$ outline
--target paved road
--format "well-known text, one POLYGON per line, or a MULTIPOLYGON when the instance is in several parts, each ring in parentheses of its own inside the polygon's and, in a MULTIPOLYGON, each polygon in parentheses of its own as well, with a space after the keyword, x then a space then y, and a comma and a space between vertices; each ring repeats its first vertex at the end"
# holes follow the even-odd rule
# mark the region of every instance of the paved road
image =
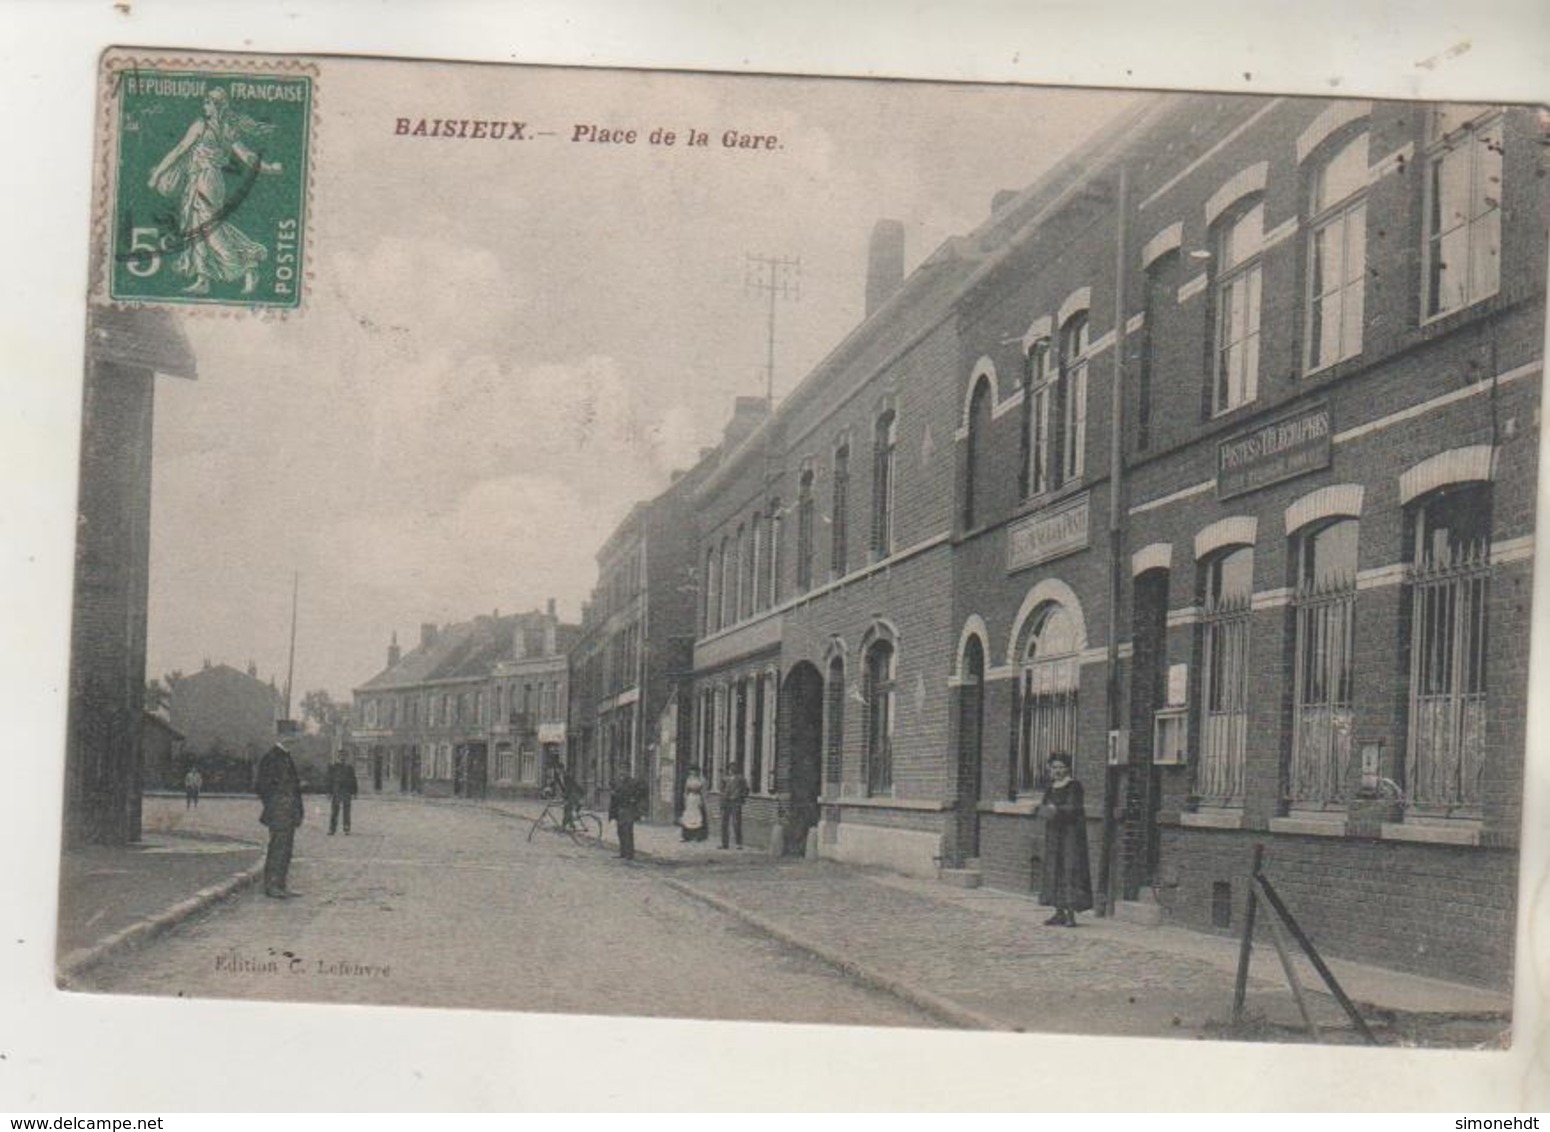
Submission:
MULTIPOLYGON (((364 799, 351 836, 326 836, 326 801, 319 800, 299 835, 291 880, 301 899, 272 901, 254 890, 207 913, 145 949, 110 961, 80 980, 78 989, 187 996, 856 1024, 931 1026, 934 1020, 898 1000, 852 983, 829 967, 665 886, 659 873, 543 830, 529 844, 526 823, 459 802, 364 799)), ((181 799, 147 799, 147 826, 258 838, 255 801, 207 798, 197 810, 185 812, 181 799)))

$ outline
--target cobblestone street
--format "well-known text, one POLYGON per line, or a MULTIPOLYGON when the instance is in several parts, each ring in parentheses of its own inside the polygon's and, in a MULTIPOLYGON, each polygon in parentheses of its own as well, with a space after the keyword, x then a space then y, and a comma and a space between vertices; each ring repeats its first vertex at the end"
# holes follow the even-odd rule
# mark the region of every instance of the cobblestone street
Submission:
MULTIPOLYGON (((292 883, 302 898, 276 902, 252 889, 139 951, 109 960, 76 982, 77 988, 116 992, 347 1003, 914 1026, 932 1025, 934 1020, 889 995, 856 985, 828 966, 667 887, 646 865, 619 862, 605 845, 578 845, 545 829, 528 843, 525 821, 455 802, 367 799, 356 807, 353 835, 327 836, 327 801, 309 798, 309 816, 298 836, 292 883)), ((207 798, 196 811, 184 811, 181 799, 147 799, 149 828, 257 838, 255 800, 207 798)))

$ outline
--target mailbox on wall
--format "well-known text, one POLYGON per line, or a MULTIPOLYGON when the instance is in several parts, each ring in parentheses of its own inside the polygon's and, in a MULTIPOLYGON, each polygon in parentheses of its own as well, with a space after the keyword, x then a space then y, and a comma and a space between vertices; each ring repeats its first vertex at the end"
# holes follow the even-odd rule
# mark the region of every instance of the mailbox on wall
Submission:
POLYGON ((1160 765, 1184 765, 1188 756, 1188 710, 1182 706, 1158 711, 1154 718, 1153 763, 1160 765))

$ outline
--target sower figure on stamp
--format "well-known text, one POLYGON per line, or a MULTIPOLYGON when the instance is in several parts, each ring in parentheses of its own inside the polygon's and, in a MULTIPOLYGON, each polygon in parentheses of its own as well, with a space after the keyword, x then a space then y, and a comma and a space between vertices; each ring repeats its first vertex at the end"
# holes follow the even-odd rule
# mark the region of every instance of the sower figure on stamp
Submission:
POLYGON ((1046 925, 1076 927, 1075 912, 1091 909, 1093 905, 1083 786, 1071 776, 1071 756, 1054 752, 1049 759, 1051 782, 1042 799, 1038 812, 1045 820, 1044 853, 1042 861, 1041 904, 1055 908, 1054 914, 1045 921, 1046 925))
POLYGON ((353 765, 346 759, 345 752, 341 750, 336 759, 329 767, 327 781, 331 804, 328 834, 335 835, 342 812, 344 834, 349 835, 351 831, 351 803, 358 790, 357 777, 353 765))
POLYGON ((289 751, 277 742, 261 759, 257 770, 256 791, 263 804, 260 821, 269 828, 269 842, 264 871, 264 890, 266 896, 274 898, 293 897, 299 895, 288 888, 288 872, 292 856, 295 830, 303 821, 304 809, 299 776, 289 751))
POLYGON ((172 260, 172 268, 178 275, 194 277, 186 292, 207 295, 212 280, 231 283, 242 279, 242 293, 251 294, 257 285, 257 270, 268 256, 268 249, 226 219, 235 208, 228 203, 227 167, 234 167, 245 177, 282 172, 281 164, 262 160, 243 140, 250 136, 261 136, 272 128, 232 109, 226 90, 212 89, 203 101, 203 116, 192 123, 181 140, 150 173, 149 186, 159 194, 177 199, 180 248, 172 260))
POLYGON ((611 795, 609 813, 610 818, 616 822, 620 848, 618 856, 628 861, 634 858, 633 826, 639 819, 647 798, 646 784, 629 772, 615 784, 611 795))
POLYGON ((735 844, 740 850, 743 846, 742 811, 749 793, 749 784, 742 772, 741 763, 734 763, 725 782, 721 798, 721 849, 729 849, 729 831, 735 835, 735 844))

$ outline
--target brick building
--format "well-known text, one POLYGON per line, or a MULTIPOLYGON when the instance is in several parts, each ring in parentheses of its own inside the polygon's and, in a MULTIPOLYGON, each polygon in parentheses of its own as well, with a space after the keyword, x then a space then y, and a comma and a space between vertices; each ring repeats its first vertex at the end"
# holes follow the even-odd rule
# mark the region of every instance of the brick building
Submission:
POLYGON ((611 784, 628 768, 649 783, 651 819, 671 821, 681 807, 681 784, 687 772, 688 696, 698 589, 695 560, 697 522, 694 509, 700 484, 717 466, 723 451, 745 439, 765 417, 768 409, 762 399, 741 398, 720 447, 705 451, 690 471, 675 473, 669 487, 651 500, 636 504, 597 553, 598 582, 584 608, 580 634, 570 656, 574 691, 570 709, 578 756, 571 770, 601 805, 611 784))
POLYGON ((1512 108, 1175 95, 1142 106, 1019 194, 998 194, 988 221, 927 259, 701 488, 703 594, 695 673, 696 747, 708 765, 761 765, 756 822, 800 840, 817 805, 821 853, 924 872, 941 864, 1018 891, 1035 886, 1045 765, 1056 750, 1072 753, 1089 798, 1090 838, 1103 907, 1128 914, 1155 900, 1175 922, 1214 931, 1237 929, 1252 845, 1266 844, 1271 874, 1321 948, 1427 973, 1499 985, 1510 980, 1522 787, 1529 605, 1550 202, 1541 116, 1512 108))
POLYGON ((91 843, 119 844, 138 839, 140 832, 141 744, 144 697, 154 391, 156 374, 196 378, 196 364, 183 335, 169 314, 152 310, 121 311, 104 308, 92 312, 86 348, 65 770, 64 838, 67 844, 91 843))
POLYGON ((350 743, 364 788, 441 796, 537 795, 545 768, 565 761, 568 682, 566 655, 576 628, 559 623, 552 600, 546 610, 506 616, 496 613, 445 626, 421 625, 419 644, 404 653, 395 635, 387 653, 387 668, 355 690, 350 743))
POLYGON ((186 753, 197 758, 230 758, 253 765, 276 739, 277 721, 284 716, 284 700, 272 677, 267 681, 260 678, 255 665, 249 664, 245 670, 207 660, 198 672, 168 677, 168 714, 171 724, 183 734, 186 753))

